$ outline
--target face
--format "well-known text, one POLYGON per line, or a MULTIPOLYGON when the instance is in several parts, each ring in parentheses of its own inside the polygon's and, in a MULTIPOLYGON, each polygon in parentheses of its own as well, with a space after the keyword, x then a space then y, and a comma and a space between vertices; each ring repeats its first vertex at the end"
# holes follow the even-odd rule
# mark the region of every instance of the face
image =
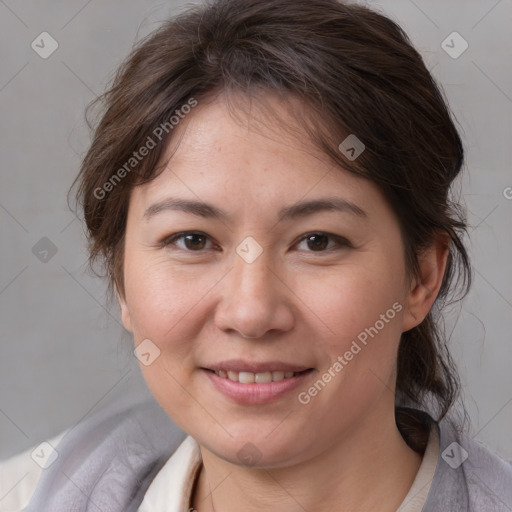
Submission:
MULTIPOLYGON (((407 281, 399 223, 377 186, 330 163, 304 138, 288 137, 268 119, 257 126, 258 113, 253 111, 250 125, 232 117, 221 98, 199 105, 175 128, 179 146, 161 175, 132 191, 126 229, 124 264, 125 296, 120 299, 124 326, 133 333, 136 346, 144 347, 141 368, 150 390, 167 413, 208 451, 238 465, 250 461, 273 468, 298 463, 330 449, 393 412, 396 353, 401 332, 407 329, 407 281)), ((294 122, 278 99, 266 98, 283 119, 294 122)))

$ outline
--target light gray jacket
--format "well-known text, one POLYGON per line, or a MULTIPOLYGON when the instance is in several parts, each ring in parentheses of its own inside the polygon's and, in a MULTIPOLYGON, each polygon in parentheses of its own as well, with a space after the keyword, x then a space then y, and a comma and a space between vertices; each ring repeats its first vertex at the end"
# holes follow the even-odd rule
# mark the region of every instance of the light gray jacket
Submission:
MULTIPOLYGON (((186 436, 153 399, 135 404, 130 404, 126 401, 98 411, 67 432, 57 447, 58 459, 42 474, 31 501, 23 512, 136 512, 152 480, 186 436)), ((440 446, 438 462, 428 497, 422 512, 512 512, 512 463, 505 461, 478 442, 465 435, 458 435, 449 420, 444 419, 438 423, 440 446)))

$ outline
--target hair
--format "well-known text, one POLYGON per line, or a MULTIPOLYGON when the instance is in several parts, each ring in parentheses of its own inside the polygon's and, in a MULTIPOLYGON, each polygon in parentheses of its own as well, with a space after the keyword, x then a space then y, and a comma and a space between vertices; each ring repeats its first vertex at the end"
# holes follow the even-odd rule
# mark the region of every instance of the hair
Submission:
POLYGON ((421 452, 426 444, 425 417, 397 404, 424 407, 430 396, 438 409, 438 419, 443 418, 459 396, 460 384, 455 366, 449 352, 439 313, 446 304, 462 299, 471 285, 471 268, 463 240, 467 227, 462 207, 453 199, 452 184, 463 168, 464 150, 442 92, 403 30, 388 17, 362 6, 325 0, 219 0, 191 6, 137 43, 114 77, 110 89, 88 107, 101 103, 102 115, 94 130, 92 143, 82 162, 76 196, 83 210, 88 232, 90 263, 102 261, 111 286, 124 296, 123 275, 124 236, 131 189, 154 178, 162 171, 161 158, 173 134, 168 121, 194 99, 197 103, 216 93, 235 93, 248 98, 276 92, 284 103, 297 98, 309 112, 304 127, 313 144, 336 164, 378 185, 396 214, 402 234, 407 271, 412 276, 419 276, 419 257, 440 233, 447 238, 449 252, 446 270, 434 307, 418 326, 402 334, 397 355, 396 419, 399 430, 411 447, 421 452), (340 150, 340 144, 351 133, 364 144, 364 151, 354 160, 340 150), (142 160, 132 160, 135 151, 152 138, 159 141, 142 160), (455 298, 458 288, 463 293, 455 298))

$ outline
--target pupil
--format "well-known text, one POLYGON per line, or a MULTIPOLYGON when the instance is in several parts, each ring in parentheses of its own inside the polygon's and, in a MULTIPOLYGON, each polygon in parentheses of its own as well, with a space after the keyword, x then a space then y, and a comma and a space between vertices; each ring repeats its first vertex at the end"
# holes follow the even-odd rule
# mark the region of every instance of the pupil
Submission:
POLYGON ((319 249, 317 248, 323 249, 327 246, 326 239, 328 238, 324 235, 311 235, 308 239, 309 242, 313 242, 313 247, 319 249))

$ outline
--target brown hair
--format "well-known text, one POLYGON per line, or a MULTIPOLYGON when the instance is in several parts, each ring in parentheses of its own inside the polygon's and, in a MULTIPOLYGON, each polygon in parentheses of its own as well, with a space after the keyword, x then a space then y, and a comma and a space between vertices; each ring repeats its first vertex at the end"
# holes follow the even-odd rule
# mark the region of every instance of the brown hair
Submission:
MULTIPOLYGON (((468 256, 461 239, 467 227, 462 211, 450 197, 451 185, 463 166, 463 147, 442 94, 403 30, 387 17, 362 6, 348 5, 332 0, 220 0, 194 6, 165 24, 138 43, 116 74, 111 88, 100 99, 105 107, 77 179, 77 198, 82 205, 89 234, 91 263, 101 258, 112 285, 123 295, 123 243, 130 192, 135 186, 157 176, 161 169, 160 159, 173 133, 168 121, 179 114, 184 106, 219 91, 240 93, 248 97, 259 91, 278 92, 286 103, 287 98, 299 98, 312 114, 305 126, 312 141, 337 164, 378 184, 397 214, 403 235, 407 267, 411 275, 418 275, 418 256, 440 231, 451 239, 447 270, 434 308, 420 325, 402 334, 397 360, 397 404, 425 406, 428 397, 433 397, 441 419, 458 397, 459 382, 437 315, 460 283, 464 296, 472 282, 468 256), (135 151, 149 141, 160 126, 168 126, 158 143, 144 158, 127 166, 135 151), (338 146, 351 133, 365 144, 365 150, 353 161, 338 146)), ((422 451, 426 439, 418 425, 425 421, 415 418, 405 409, 397 408, 397 425, 413 448, 422 451)))

